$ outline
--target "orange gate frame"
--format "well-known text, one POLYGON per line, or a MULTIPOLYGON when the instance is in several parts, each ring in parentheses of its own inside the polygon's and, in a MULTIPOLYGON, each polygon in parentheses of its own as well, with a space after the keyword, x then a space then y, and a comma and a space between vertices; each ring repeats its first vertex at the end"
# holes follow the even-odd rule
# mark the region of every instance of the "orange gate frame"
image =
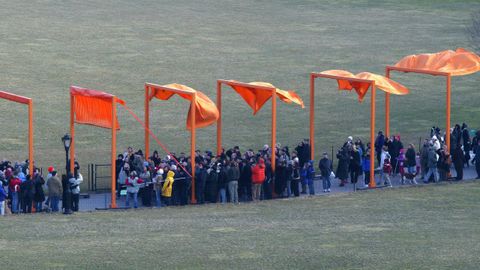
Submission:
POLYGON ((33 99, 14 94, 8 92, 0 91, 0 98, 8 100, 14 102, 27 105, 28 107, 28 137, 29 159, 29 174, 32 175, 34 167, 34 144, 33 113, 33 99))
POLYGON ((150 121, 149 117, 150 111, 150 92, 154 89, 163 90, 180 94, 193 96, 190 103, 190 107, 191 137, 191 154, 190 152, 192 170, 191 174, 192 182, 192 203, 196 204, 195 187, 195 165, 196 131, 196 111, 195 106, 197 95, 195 92, 186 91, 179 89, 172 88, 150 83, 145 83, 145 142, 145 157, 148 158, 149 156, 149 150, 150 136, 148 131, 150 128, 150 121))
MULTIPOLYGON (((371 121, 370 126, 370 135, 371 145, 374 146, 375 136, 375 100, 376 92, 375 81, 362 79, 339 76, 334 75, 330 75, 314 72, 310 73, 310 141, 311 159, 314 159, 314 114, 315 81, 316 78, 325 78, 339 80, 345 80, 351 82, 355 82, 366 83, 370 85, 371 89, 371 98, 370 117, 371 121)), ((369 188, 376 188, 376 183, 374 177, 374 166, 375 156, 372 152, 370 155, 370 175, 369 188)))
MULTIPOLYGON (((390 79, 390 71, 397 71, 407 73, 414 73, 425 74, 435 76, 442 76, 446 77, 446 130, 445 128, 446 137, 445 139, 448 151, 450 152, 450 136, 451 120, 450 122, 451 114, 451 73, 435 71, 431 70, 419 69, 406 68, 393 66, 386 66, 386 77, 390 79)), ((389 137, 390 135, 390 93, 386 93, 385 100, 385 122, 386 136, 389 137)))
MULTIPOLYGON (((111 208, 117 208, 116 199, 116 129, 117 131, 116 111, 117 97, 112 95, 112 113, 111 144, 111 208)), ((73 174, 74 171, 75 147, 75 106, 74 108, 75 101, 75 97, 70 91, 70 132, 71 136, 70 155, 70 170, 73 174)), ((73 86, 70 87, 71 90, 77 87, 73 86)))
POLYGON ((223 80, 219 79, 221 80, 217 80, 217 108, 219 112, 219 117, 217 121, 217 155, 221 154, 222 146, 222 83, 231 87, 236 86, 251 88, 259 90, 268 91, 272 92, 272 112, 271 127, 272 131, 271 140, 271 152, 272 150, 271 161, 272 171, 275 172, 275 162, 276 154, 275 155, 276 144, 276 88, 272 87, 256 85, 240 82, 235 81, 223 80))

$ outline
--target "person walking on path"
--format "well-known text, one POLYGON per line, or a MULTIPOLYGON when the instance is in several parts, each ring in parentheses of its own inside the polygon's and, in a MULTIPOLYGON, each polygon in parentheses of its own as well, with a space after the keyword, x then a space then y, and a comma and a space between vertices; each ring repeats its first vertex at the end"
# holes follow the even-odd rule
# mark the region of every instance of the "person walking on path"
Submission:
POLYGON ((437 166, 437 162, 438 160, 437 155, 434 149, 434 146, 433 141, 430 145, 428 155, 428 162, 427 164, 428 170, 425 176, 424 183, 428 183, 429 182, 429 178, 433 175, 434 179, 434 182, 438 182, 439 176, 438 178, 437 166))
POLYGON ((325 151, 323 154, 323 158, 319 161, 319 169, 321 173, 323 188, 324 192, 330 192, 331 190, 331 182, 330 178, 332 171, 332 162, 328 157, 328 155, 325 151))
MULTIPOLYGON (((411 180, 413 184, 417 184, 416 177, 417 172, 416 169, 416 153, 415 148, 413 144, 409 144, 409 146, 406 152, 405 157, 406 158, 405 162, 407 169, 408 176, 405 177, 411 180)), ((402 184, 404 184, 404 179, 402 176, 402 184)))

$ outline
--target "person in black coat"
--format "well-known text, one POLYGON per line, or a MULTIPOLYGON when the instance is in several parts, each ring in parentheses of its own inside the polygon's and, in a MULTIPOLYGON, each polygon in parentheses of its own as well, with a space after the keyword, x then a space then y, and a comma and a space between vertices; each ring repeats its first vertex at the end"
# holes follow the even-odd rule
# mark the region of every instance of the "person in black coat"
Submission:
POLYGON ((34 197, 33 197, 35 204, 35 208, 36 212, 42 212, 42 204, 45 200, 45 196, 43 188, 44 183, 45 185, 45 181, 44 179, 41 175, 38 169, 36 169, 34 173, 34 178, 33 183, 34 181, 34 197))
POLYGON ((205 200, 208 202, 212 203, 216 203, 217 201, 218 187, 218 174, 217 172, 216 165, 214 162, 207 170, 207 175, 205 189, 205 200))
POLYGON ((361 158, 360 153, 357 148, 358 147, 354 145, 350 153, 350 162, 349 166, 350 172, 350 177, 351 183, 355 184, 358 182, 358 178, 361 170, 361 158))
POLYGON ((465 161, 465 156, 461 148, 460 144, 458 144, 456 148, 453 150, 452 157, 452 162, 453 162, 456 173, 456 180, 458 180, 458 181, 463 179, 463 169, 465 161))
POLYGON ((275 176, 275 192, 279 197, 283 197, 283 196, 285 189, 287 180, 286 177, 286 164, 284 160, 282 160, 277 163, 276 167, 275 176))
POLYGON ((22 203, 23 201, 22 207, 23 213, 31 213, 32 211, 32 205, 34 197, 35 191, 35 186, 34 181, 31 177, 31 175, 27 175, 26 180, 26 181, 22 183, 20 187, 22 195, 22 203))
POLYGON ((350 157, 348 151, 346 147, 343 147, 342 149, 338 151, 337 155, 338 163, 336 172, 336 176, 340 181, 340 187, 344 186, 347 182, 349 169, 350 157))
POLYGON ((323 154, 323 158, 319 161, 319 165, 318 166, 321 173, 323 188, 324 192, 330 192, 331 184, 330 177, 332 170, 332 162, 328 157, 328 155, 325 151, 323 154))
POLYGON ((239 194, 239 198, 244 201, 251 201, 252 199, 252 181, 251 177, 252 177, 251 165, 246 159, 242 161, 240 170, 241 174, 240 173, 239 194))
POLYGON ((470 155, 470 151, 472 150, 472 146, 470 138, 470 132, 469 132, 467 124, 463 123, 462 126, 462 136, 463 148, 465 159, 465 163, 467 167, 469 167, 470 155))
POLYGON ((196 168, 195 171, 195 191, 197 202, 197 204, 204 204, 205 202, 205 186, 207 175, 207 173, 204 167, 202 162, 198 163, 196 168))

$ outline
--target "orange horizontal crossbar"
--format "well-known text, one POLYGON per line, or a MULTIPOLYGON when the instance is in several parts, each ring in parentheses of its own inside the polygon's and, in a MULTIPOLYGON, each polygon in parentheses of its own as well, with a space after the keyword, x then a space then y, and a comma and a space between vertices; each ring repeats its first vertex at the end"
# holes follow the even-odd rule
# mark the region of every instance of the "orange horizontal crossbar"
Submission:
POLYGON ((32 100, 33 99, 18 95, 3 91, 0 91, 0 98, 8 100, 15 102, 25 104, 29 104, 32 100))
MULTIPOLYGON (((162 90, 176 93, 181 94, 193 95, 197 92, 194 92, 187 90, 173 88, 151 83, 145 83, 146 88, 147 87, 150 87, 154 89, 162 90)), ((152 94, 150 94, 149 98, 152 99, 154 95, 154 91, 152 94)))
POLYGON ((372 84, 375 81, 371 80, 362 79, 347 77, 334 75, 324 74, 316 72, 312 72, 311 75, 315 78, 320 77, 324 78, 328 78, 338 80, 346 80, 352 82, 360 82, 372 84))
POLYGON ((417 73, 430 75, 435 76, 447 76, 451 74, 447 72, 433 71, 435 70, 417 69, 407 68, 392 66, 387 66, 386 68, 387 70, 391 70, 408 73, 417 73))

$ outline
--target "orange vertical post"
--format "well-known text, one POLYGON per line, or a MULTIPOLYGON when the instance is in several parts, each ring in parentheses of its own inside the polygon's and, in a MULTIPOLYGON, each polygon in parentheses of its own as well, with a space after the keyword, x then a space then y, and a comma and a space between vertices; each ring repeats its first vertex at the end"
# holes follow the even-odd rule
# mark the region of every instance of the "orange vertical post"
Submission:
POLYGON ((116 128, 117 130, 116 116, 117 112, 116 107, 116 98, 115 95, 112 99, 112 139, 111 144, 112 142, 111 149, 111 208, 117 208, 116 201, 116 128))
POLYGON ((34 131, 33 124, 33 100, 30 99, 28 103, 28 115, 29 121, 28 132, 29 162, 29 174, 33 176, 34 162, 34 139, 33 135, 34 131))
MULTIPOLYGON (((385 92, 385 135, 388 137, 390 137, 390 93, 385 92)), ((390 70, 387 66, 386 71, 386 77, 389 78, 390 78, 390 70)))
POLYGON ((310 118, 309 122, 310 126, 310 142, 311 160, 314 160, 314 101, 315 97, 314 90, 314 84, 315 78, 313 74, 310 74, 310 118))
POLYGON ((219 114, 219 116, 217 120, 217 155, 220 155, 222 150, 222 88, 221 84, 222 83, 217 80, 217 107, 219 114))
POLYGON ((149 155, 149 133, 148 131, 150 127, 149 124, 149 102, 150 102, 149 98, 150 92, 149 94, 149 86, 145 85, 145 113, 144 111, 145 117, 145 124, 146 128, 144 129, 145 135, 144 133, 145 139, 145 158, 148 159, 149 155))
POLYGON ((75 101, 75 98, 71 93, 70 98, 71 105, 70 112, 70 133, 71 137, 70 148, 70 172, 73 173, 74 171, 74 167, 75 147, 75 138, 74 121, 75 109, 74 105, 75 101))
POLYGON ((272 152, 271 157, 272 171, 275 172, 275 168, 276 154, 275 152, 276 148, 276 89, 272 89, 272 132, 271 145, 272 143, 271 150, 272 152))
POLYGON ((449 73, 447 76, 447 80, 446 85, 447 83, 446 90, 446 141, 447 149, 451 154, 451 150, 450 148, 451 144, 450 139, 451 117, 451 76, 449 73))
POLYGON ((374 166, 375 156, 374 152, 375 132, 375 118, 376 110, 375 106, 376 100, 375 86, 375 82, 372 82, 371 87, 371 117, 370 138, 371 147, 370 152, 370 177, 369 188, 375 188, 376 186, 375 178, 374 173, 374 166))
POLYGON ((191 168, 192 182, 192 203, 194 204, 196 203, 195 188, 195 162, 196 134, 196 110, 195 106, 196 100, 196 93, 194 93, 193 96, 190 107, 191 114, 190 118, 191 122, 191 155, 190 153, 191 159, 191 164, 192 170, 191 168))

